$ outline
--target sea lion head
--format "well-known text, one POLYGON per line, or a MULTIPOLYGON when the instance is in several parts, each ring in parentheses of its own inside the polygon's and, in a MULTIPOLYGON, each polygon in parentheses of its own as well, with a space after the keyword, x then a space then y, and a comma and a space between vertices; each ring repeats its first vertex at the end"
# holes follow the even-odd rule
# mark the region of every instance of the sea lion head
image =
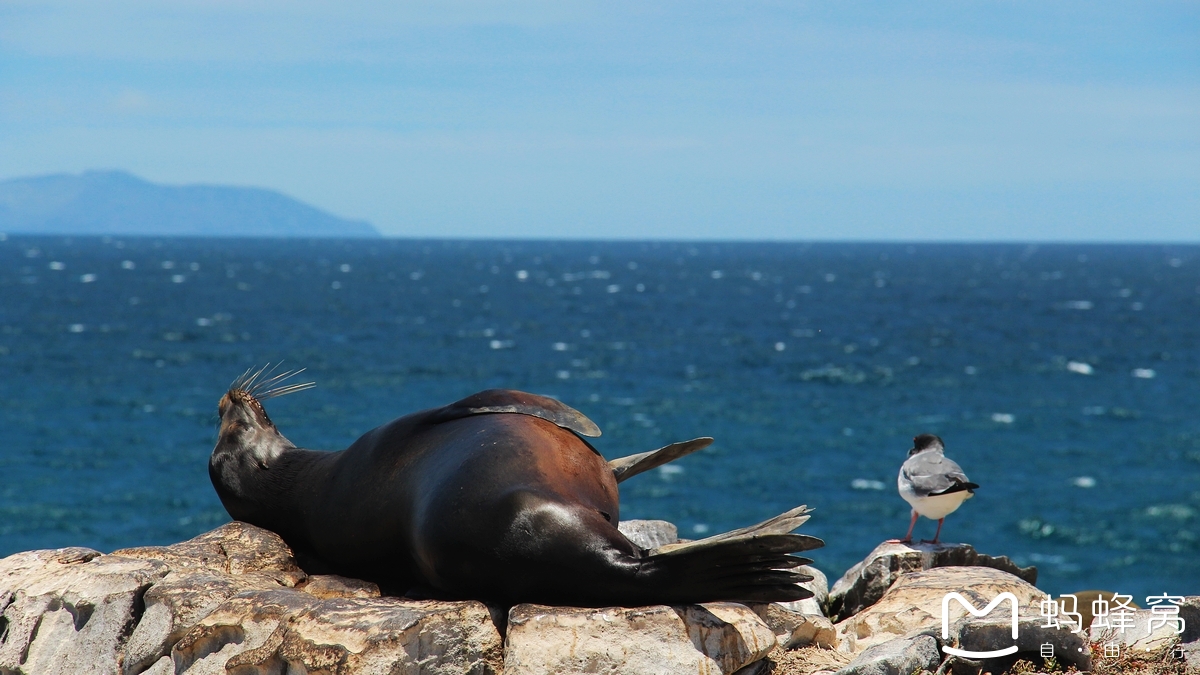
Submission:
POLYGON ((235 380, 219 401, 218 410, 220 417, 219 435, 209 462, 210 476, 220 496, 233 516, 240 517, 233 511, 245 512, 261 493, 262 483, 272 481, 271 469, 281 455, 296 446, 280 433, 267 414, 262 404, 263 400, 311 388, 313 383, 282 385, 284 381, 303 371, 299 370, 275 374, 267 366, 257 370, 251 369, 235 380))

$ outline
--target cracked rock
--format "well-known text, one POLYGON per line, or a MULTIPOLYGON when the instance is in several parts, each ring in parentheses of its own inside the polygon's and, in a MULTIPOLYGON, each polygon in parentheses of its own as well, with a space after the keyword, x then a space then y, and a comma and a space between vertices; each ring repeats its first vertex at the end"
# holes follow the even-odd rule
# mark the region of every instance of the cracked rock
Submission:
POLYGON ((1032 585, 1036 583, 1037 571, 1035 567, 1020 568, 1005 556, 991 556, 979 553, 969 544, 908 544, 884 542, 879 545, 862 561, 851 568, 833 585, 828 597, 828 616, 835 621, 841 621, 876 603, 902 574, 943 567, 967 566, 992 568, 1009 573, 1032 585))
POLYGON ((765 622, 775 635, 779 645, 787 649, 794 649, 812 646, 831 648, 836 646, 836 631, 831 621, 822 614, 807 614, 790 611, 786 607, 789 603, 756 603, 747 605, 765 622))
POLYGON ((0 605, 4 627, 0 634, 0 671, 33 675, 80 675, 117 673, 123 665, 123 646, 142 615, 142 598, 147 589, 167 575, 168 568, 160 562, 101 555, 94 551, 78 548, 24 552, 0 560, 0 605))
POLYGON ((677 526, 667 521, 659 520, 621 520, 618 525, 618 530, 637 546, 646 549, 653 549, 669 544, 675 543, 679 541, 677 526))
POLYGON ((730 674, 764 659, 776 644, 775 636, 764 622, 744 605, 717 602, 699 605, 588 609, 544 606, 528 604, 517 605, 510 610, 505 650, 504 675, 523 675, 569 673, 606 673, 616 675, 671 675, 687 672, 695 673, 730 674))
MULTIPOLYGON (((982 609, 1001 593, 1010 592, 1016 597, 1020 608, 1036 607, 1046 595, 1030 584, 1011 574, 988 567, 940 567, 924 571, 903 574, 875 604, 850 618, 838 623, 839 650, 850 653, 857 653, 868 647, 916 632, 941 630, 943 600, 948 593, 957 592, 977 608, 982 609)), ((968 612, 956 601, 950 601, 950 616, 955 620, 968 612)), ((992 609, 993 613, 1010 610, 1006 602, 1004 608, 992 609)))
POLYGON ((865 650, 848 665, 837 671, 837 675, 909 675, 937 669, 942 659, 937 639, 929 635, 917 635, 912 637, 896 639, 873 646, 865 650))
POLYGON ((288 672, 318 672, 349 675, 449 675, 453 673, 489 674, 498 672, 501 656, 501 639, 484 604, 476 602, 419 601, 394 598, 343 598, 321 599, 298 590, 252 591, 231 598, 189 630, 171 651, 176 672, 191 675, 222 675, 228 671, 246 675, 288 672))

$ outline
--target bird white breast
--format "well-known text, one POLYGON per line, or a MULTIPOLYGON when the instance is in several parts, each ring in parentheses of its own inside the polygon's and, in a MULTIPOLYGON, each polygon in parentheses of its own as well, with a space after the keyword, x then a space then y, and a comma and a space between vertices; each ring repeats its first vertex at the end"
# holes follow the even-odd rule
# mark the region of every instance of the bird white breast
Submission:
POLYGON ((948 494, 929 496, 918 496, 910 489, 901 489, 900 494, 912 507, 918 514, 934 520, 940 519, 955 511, 965 500, 973 496, 971 492, 964 490, 948 494))

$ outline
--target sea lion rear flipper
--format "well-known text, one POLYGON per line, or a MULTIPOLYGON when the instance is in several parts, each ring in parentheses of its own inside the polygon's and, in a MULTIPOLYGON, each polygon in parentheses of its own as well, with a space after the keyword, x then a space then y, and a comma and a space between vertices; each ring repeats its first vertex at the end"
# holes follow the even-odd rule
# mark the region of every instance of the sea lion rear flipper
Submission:
POLYGON ((659 449, 612 460, 607 462, 618 484, 631 477, 673 461, 710 445, 714 439, 710 437, 701 437, 689 441, 674 443, 659 449))
POLYGON ((512 413, 529 415, 550 421, 558 426, 587 437, 597 437, 602 434, 597 425, 578 411, 556 400, 546 397, 514 390, 494 389, 480 392, 437 410, 433 412, 429 422, 438 423, 478 414, 512 413))
POLYGON ((813 593, 797 584, 812 580, 812 576, 791 569, 813 561, 790 554, 822 547, 825 542, 815 537, 790 533, 809 519, 807 506, 800 506, 761 523, 697 541, 666 545, 649 551, 645 563, 661 573, 672 587, 662 591, 665 596, 693 602, 723 600, 747 602, 782 602, 812 597, 813 593))

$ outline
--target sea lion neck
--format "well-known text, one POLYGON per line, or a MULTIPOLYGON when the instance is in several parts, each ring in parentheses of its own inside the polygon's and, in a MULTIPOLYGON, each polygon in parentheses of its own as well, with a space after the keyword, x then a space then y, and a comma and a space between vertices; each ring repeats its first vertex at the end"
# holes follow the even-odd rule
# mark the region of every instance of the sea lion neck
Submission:
POLYGON ((290 471, 282 459, 290 452, 296 450, 296 446, 280 433, 257 398, 243 390, 231 389, 219 402, 220 423, 218 439, 209 461, 210 476, 219 496, 232 516, 245 521, 259 510, 257 504, 272 499, 285 483, 279 474, 290 471))

